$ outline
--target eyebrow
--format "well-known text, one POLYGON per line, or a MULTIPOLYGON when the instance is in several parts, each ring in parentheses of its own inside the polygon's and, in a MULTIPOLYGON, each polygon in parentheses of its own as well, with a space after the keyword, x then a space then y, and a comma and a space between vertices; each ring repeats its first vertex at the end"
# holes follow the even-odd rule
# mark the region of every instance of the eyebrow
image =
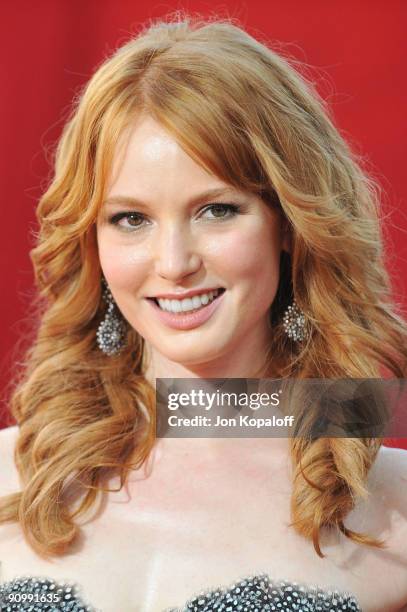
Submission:
MULTIPOLYGON (((211 198, 214 198, 237 191, 231 187, 223 187, 221 188, 210 189, 195 196, 188 201, 187 205, 191 206, 196 205, 211 198)), ((125 205, 135 207, 146 207, 150 205, 148 203, 133 197, 117 195, 107 198, 104 202, 105 206, 116 205, 125 205)))

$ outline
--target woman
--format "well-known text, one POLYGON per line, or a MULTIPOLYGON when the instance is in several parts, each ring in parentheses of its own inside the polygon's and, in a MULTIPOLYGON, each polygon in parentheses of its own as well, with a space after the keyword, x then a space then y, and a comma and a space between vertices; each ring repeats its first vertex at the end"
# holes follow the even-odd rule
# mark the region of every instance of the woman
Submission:
POLYGON ((407 606, 406 452, 381 448, 379 438, 155 439, 155 378, 345 378, 406 377, 407 325, 394 311, 382 259, 377 190, 333 125, 323 101, 287 61, 230 22, 188 20, 153 24, 119 50, 100 67, 87 86, 63 134, 56 156, 55 175, 37 210, 41 233, 32 254, 40 296, 38 333, 10 407, 18 425, 1 433, 2 464, 0 514, 1 599, 13 610, 21 609, 22 597, 35 596, 32 609, 84 609, 83 600, 102 610, 335 610, 394 611, 407 606), (61 585, 66 580, 80 584, 81 595, 61 585), (39 593, 48 593, 49 600, 40 602, 39 593))

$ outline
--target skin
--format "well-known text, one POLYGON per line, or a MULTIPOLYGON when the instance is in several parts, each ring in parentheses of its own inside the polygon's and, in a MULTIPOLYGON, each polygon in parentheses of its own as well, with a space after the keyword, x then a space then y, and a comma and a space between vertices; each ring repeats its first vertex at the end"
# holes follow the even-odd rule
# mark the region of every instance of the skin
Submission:
POLYGON ((157 377, 189 377, 256 376, 264 366, 263 359, 272 332, 268 319, 268 312, 276 293, 279 280, 279 263, 281 250, 289 248, 286 226, 279 212, 270 208, 258 196, 238 191, 209 173, 194 161, 168 132, 149 116, 140 116, 123 137, 116 152, 111 184, 97 220, 97 238, 101 267, 118 307, 131 326, 146 340, 146 376, 152 381, 157 377), (217 310, 208 321, 198 327, 188 330, 174 330, 163 324, 145 297, 191 289, 222 287, 227 289, 217 310), (234 216, 228 209, 207 209, 213 202, 240 205, 240 212, 234 216), (196 198, 209 190, 225 189, 224 195, 203 198, 196 204, 196 198), (133 212, 133 217, 122 218, 116 225, 110 222, 113 215, 133 212), (140 202, 112 203, 112 198, 135 198, 140 202))
MULTIPOLYGON (((324 533, 321 542, 326 559, 317 558, 311 541, 300 536, 289 525, 292 477, 287 440, 275 438, 249 439, 161 439, 152 451, 147 465, 132 472, 125 488, 118 492, 118 476, 109 484, 113 489, 99 515, 81 519, 82 540, 75 552, 48 563, 36 556, 15 524, 0 525, 0 580, 6 581, 24 573, 79 583, 87 600, 106 612, 118 611, 153 612, 182 604, 203 589, 232 584, 237 579, 260 571, 272 577, 349 591, 357 596, 364 612, 403 612, 406 599, 405 579, 406 501, 401 475, 406 473, 405 452, 383 448, 369 476, 370 497, 347 516, 347 527, 387 538, 388 548, 385 553, 355 544, 341 536, 324 533)), ((149 221, 140 232, 123 232, 108 222, 110 215, 129 210, 129 206, 104 206, 98 219, 97 230, 101 266, 118 306, 130 324, 145 338, 149 353, 148 376, 241 376, 248 377, 261 367, 261 357, 272 332, 267 323, 267 313, 278 284, 278 261, 286 240, 279 217, 255 197, 239 193, 221 200, 242 203, 246 214, 223 221, 202 220, 202 210, 211 200, 189 207, 189 200, 210 188, 226 186, 195 163, 162 128, 147 117, 137 121, 118 153, 108 196, 123 195, 149 202, 139 209, 149 221), (209 322, 194 330, 180 332, 164 327, 154 316, 144 298, 164 291, 223 285, 227 290, 224 302, 209 322)), ((18 427, 0 432, 0 496, 21 489, 13 457, 18 427)))
MULTIPOLYGON (((71 581, 78 584, 88 602, 104 612, 160 612, 171 607, 181 606, 193 595, 205 590, 230 585, 239 578, 258 572, 268 574, 273 580, 281 579, 351 592, 358 598, 363 612, 407 612, 406 576, 407 558, 405 547, 407 534, 405 481, 407 464, 405 451, 382 448, 369 476, 368 485, 370 496, 347 516, 345 526, 385 538, 388 548, 384 551, 360 546, 340 536, 324 533, 321 543, 325 559, 318 558, 310 541, 300 536, 288 525, 292 477, 286 455, 266 447, 266 439, 254 446, 251 439, 229 440, 224 453, 211 456, 202 453, 202 445, 193 445, 179 454, 157 447, 151 457, 154 467, 147 478, 144 469, 132 472, 126 486, 121 491, 110 493, 102 511, 95 517, 92 510, 78 521, 82 529, 81 542, 72 553, 46 561, 38 557, 29 546, 17 524, 0 524, 0 583, 24 574, 51 577, 57 581, 71 581)), ((19 427, 13 427, 0 431, 0 496, 21 489, 13 457, 19 427)), ((117 476, 109 485, 117 490, 120 484, 117 476)))

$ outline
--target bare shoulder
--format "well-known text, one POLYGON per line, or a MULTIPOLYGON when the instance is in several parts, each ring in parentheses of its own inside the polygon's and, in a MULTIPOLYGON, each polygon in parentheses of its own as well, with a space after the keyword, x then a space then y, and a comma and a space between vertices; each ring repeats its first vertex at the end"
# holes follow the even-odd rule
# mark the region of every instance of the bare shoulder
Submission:
POLYGON ((407 450, 382 446, 371 469, 371 475, 375 486, 381 488, 382 492, 390 496, 393 502, 403 507, 407 510, 407 450))
POLYGON ((382 446, 378 454, 369 474, 369 485, 371 498, 380 510, 384 532, 388 538, 390 550, 404 567, 406 588, 406 601, 407 599, 407 549, 405 545, 407 541, 407 450, 386 447, 382 446))
POLYGON ((18 427, 17 425, 0 430, 0 496, 15 492, 20 489, 20 483, 17 469, 14 462, 14 453, 15 445, 18 435, 18 427))
POLYGON ((358 533, 362 533, 383 543, 383 548, 369 547, 360 547, 353 542, 346 541, 343 548, 337 549, 344 553, 348 565, 356 575, 363 578, 364 585, 357 585, 361 592, 360 597, 365 599, 365 608, 371 610, 386 610, 386 612, 407 611, 407 549, 405 544, 407 539, 407 450, 398 449, 382 446, 378 452, 369 472, 366 484, 368 495, 364 498, 357 498, 354 508, 346 518, 346 527, 358 533), (366 584, 375 585, 374 590, 366 591, 366 584))
POLYGON ((407 549, 406 545, 407 539, 407 450, 386 447, 382 446, 379 452, 372 470, 376 480, 377 489, 384 509, 384 521, 388 538, 388 547, 387 552, 394 561, 393 572, 393 588, 400 593, 400 611, 407 611, 407 549))

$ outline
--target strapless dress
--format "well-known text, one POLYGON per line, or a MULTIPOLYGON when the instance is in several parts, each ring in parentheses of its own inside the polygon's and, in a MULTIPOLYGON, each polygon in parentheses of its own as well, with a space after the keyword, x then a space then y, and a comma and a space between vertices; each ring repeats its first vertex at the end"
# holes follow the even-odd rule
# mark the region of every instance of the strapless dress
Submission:
MULTIPOLYGON (((187 603, 180 607, 166 608, 165 612, 291 612, 362 612, 357 600, 352 594, 335 590, 324 590, 320 587, 281 580, 273 582, 266 574, 250 576, 240 580, 230 586, 204 591, 192 597, 187 603)), ((58 582, 48 578, 25 576, 0 584, 0 612, 106 612, 93 607, 83 599, 78 586, 72 583, 58 582)), ((137 612, 138 606, 133 608, 116 612, 137 612)))

